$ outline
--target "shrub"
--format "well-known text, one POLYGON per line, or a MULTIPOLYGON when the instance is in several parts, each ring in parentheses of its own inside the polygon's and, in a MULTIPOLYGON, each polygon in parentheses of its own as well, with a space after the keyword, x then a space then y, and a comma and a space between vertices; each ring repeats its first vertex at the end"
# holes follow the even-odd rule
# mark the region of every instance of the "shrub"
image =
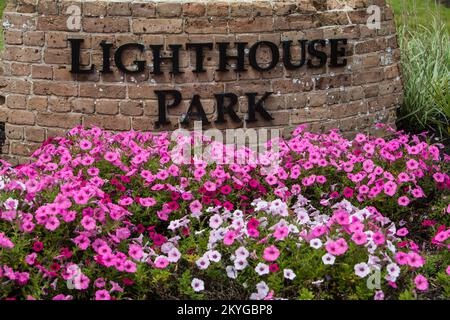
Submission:
POLYGON ((450 179, 447 172, 450 158, 420 136, 411 136, 398 132, 387 140, 360 134, 350 141, 334 130, 326 134, 309 133, 300 125, 289 140, 273 140, 268 145, 280 145, 279 152, 272 148, 258 157, 248 147, 223 154, 226 147, 205 137, 181 135, 172 140, 167 133, 158 134, 131 132, 113 134, 99 129, 74 128, 67 136, 49 139, 34 153, 35 161, 14 168, 2 161, 0 187, 0 298, 31 299, 114 299, 190 298, 315 299, 449 298, 449 200, 450 179), (211 158, 180 157, 197 138, 201 140, 211 158), (380 276, 380 286, 367 286, 367 278, 376 279, 380 276), (244 163, 235 160, 248 157, 244 163))
POLYGON ((433 23, 428 26, 421 25, 414 29, 410 29, 406 24, 399 27, 399 42, 402 54, 401 58, 405 92, 405 98, 404 103, 399 113, 399 121, 404 123, 404 127, 414 128, 418 131, 429 130, 434 132, 441 138, 448 138, 450 134, 450 68, 450 48, 448 44, 450 40, 445 24, 435 18, 433 23))

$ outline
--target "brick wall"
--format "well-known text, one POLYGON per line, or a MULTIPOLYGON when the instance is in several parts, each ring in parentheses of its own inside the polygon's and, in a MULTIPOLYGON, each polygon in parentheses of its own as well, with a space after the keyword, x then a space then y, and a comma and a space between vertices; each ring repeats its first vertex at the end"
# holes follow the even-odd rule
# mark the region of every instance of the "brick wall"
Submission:
MULTIPOLYGON (((227 122, 228 126, 273 126, 289 129, 300 123, 310 122, 314 130, 338 127, 347 132, 370 131, 378 121, 393 124, 395 120, 395 109, 402 101, 402 85, 399 70, 399 54, 392 11, 383 0, 357 0, 347 1, 350 10, 343 10, 341 3, 346 1, 329 0, 269 1, 124 1, 77 1, 17 0, 8 2, 3 18, 5 46, 2 56, 2 78, 0 82, 0 123, 5 123, 5 140, 2 147, 2 158, 14 163, 26 161, 31 152, 49 137, 62 134, 76 125, 99 126, 109 130, 148 130, 173 129, 178 127, 180 115, 186 112, 190 98, 195 94, 199 94, 208 117, 212 119, 216 115, 214 93, 231 92, 239 95, 238 116, 247 113, 244 93, 248 91, 274 91, 273 95, 266 100, 265 107, 273 116, 273 121, 258 120, 252 124, 227 122), (113 49, 125 43, 162 44, 166 50, 170 44, 183 44, 191 42, 254 42, 265 40, 278 44, 283 40, 347 38, 347 67, 331 68, 287 70, 280 65, 268 72, 257 72, 251 69, 245 72, 218 72, 217 48, 206 53, 204 64, 207 72, 199 74, 192 72, 193 52, 181 50, 182 74, 173 76, 164 65, 162 75, 153 75, 150 68, 139 74, 127 76, 113 67, 113 73, 103 74, 97 71, 88 75, 75 75, 71 73, 70 47, 66 38, 82 38, 81 63, 102 66, 100 43, 104 40, 114 44, 113 49), (171 125, 160 128, 155 127, 158 111, 156 96, 154 92, 156 88, 181 90, 184 100, 179 107, 167 110, 171 125), (365 10, 371 3, 381 7, 381 29, 370 30, 366 24, 369 15, 365 10), (81 9, 81 29, 69 30, 67 10, 73 4, 81 9)), ((124 60, 132 61, 136 59, 136 53, 128 52, 124 60)), ((261 49, 258 54, 262 60, 268 53, 261 49)))

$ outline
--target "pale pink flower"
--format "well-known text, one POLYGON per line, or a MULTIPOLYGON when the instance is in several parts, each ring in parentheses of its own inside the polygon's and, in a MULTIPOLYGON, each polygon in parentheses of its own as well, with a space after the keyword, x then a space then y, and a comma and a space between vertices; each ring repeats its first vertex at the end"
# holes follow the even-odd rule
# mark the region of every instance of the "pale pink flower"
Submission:
POLYGON ((287 226, 282 226, 284 227, 277 228, 273 234, 274 237, 278 240, 282 240, 288 236, 289 232, 289 230, 287 226))

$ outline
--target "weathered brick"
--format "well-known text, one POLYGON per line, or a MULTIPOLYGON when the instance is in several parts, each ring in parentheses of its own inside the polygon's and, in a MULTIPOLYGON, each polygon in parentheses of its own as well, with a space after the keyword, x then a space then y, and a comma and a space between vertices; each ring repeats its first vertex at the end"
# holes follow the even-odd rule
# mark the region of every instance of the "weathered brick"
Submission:
POLYGON ((44 45, 45 37, 45 33, 40 31, 28 31, 23 34, 23 44, 29 46, 42 46, 44 45))
POLYGON ((23 43, 22 39, 22 35, 23 35, 22 31, 16 30, 6 30, 4 33, 4 41, 6 44, 19 45, 23 43))
POLYGON ((292 112, 290 121, 294 124, 305 123, 303 122, 319 121, 317 120, 323 121, 329 119, 330 119, 331 115, 330 114, 330 110, 326 107, 314 107, 312 108, 306 108, 294 109, 292 112))
POLYGON ((376 52, 382 50, 386 47, 385 41, 381 39, 371 39, 355 44, 355 53, 358 54, 363 54, 371 52, 376 52))
POLYGON ((81 115, 77 114, 67 113, 59 113, 61 114, 50 112, 41 112, 37 113, 36 120, 37 125, 47 127, 68 128, 66 129, 72 128, 80 124, 81 124, 81 115))
POLYGON ((144 105, 144 115, 149 116, 157 116, 158 114, 158 102, 155 100, 145 100, 144 105))
POLYGON ((11 75, 16 76, 29 76, 31 72, 31 67, 29 64, 25 63, 11 63, 11 75))
POLYGON ((311 15, 291 15, 293 16, 279 17, 275 17, 273 22, 273 26, 274 30, 280 31, 289 30, 304 30, 313 28, 315 25, 311 15))
POLYGON ((12 79, 8 79, 6 86, 3 91, 10 93, 25 94, 29 94, 31 91, 31 84, 29 80, 23 79, 17 78, 19 79, 10 78, 12 79))
POLYGON ((11 149, 10 151, 12 154, 26 156, 26 157, 31 156, 31 155, 40 145, 41 144, 33 143, 28 143, 12 142, 11 145, 11 149))
POLYGON ((273 5, 273 11, 275 15, 284 16, 295 13, 297 8, 297 7, 296 3, 286 2, 275 2, 273 5))
POLYGON ((182 7, 181 3, 171 2, 158 2, 156 8, 156 12, 159 17, 178 17, 180 16, 182 11, 182 7))
POLYGON ((210 18, 189 18, 185 20, 185 32, 188 33, 198 34, 221 33, 227 33, 228 29, 228 23, 226 19, 212 17, 210 18))
POLYGON ((68 98, 53 97, 49 97, 48 102, 48 110, 53 112, 62 113, 67 113, 71 111, 71 104, 68 98))
POLYGON ((143 103, 138 101, 127 100, 125 101, 121 101, 119 105, 120 109, 120 113, 123 115, 132 116, 139 116, 143 114, 143 103))
POLYGON ((57 15, 58 13, 58 7, 57 3, 53 0, 39 0, 37 6, 37 12, 41 14, 52 15, 57 15))
POLYGON ((397 62, 397 64, 390 66, 386 67, 384 70, 385 78, 388 79, 392 79, 400 76, 400 66, 397 62))
POLYGON ((302 92, 311 91, 313 88, 313 82, 311 78, 305 77, 306 78, 294 80, 296 79, 274 79, 272 82, 272 91, 276 93, 282 93, 280 92, 287 93, 302 92))
POLYGON ((102 115, 90 115, 88 116, 83 116, 83 124, 85 127, 90 128, 95 126, 103 128, 107 130, 131 130, 131 119, 128 117, 123 117, 115 115, 116 116, 102 115))
POLYGON ((64 48, 68 47, 67 37, 67 33, 55 32, 47 32, 46 35, 46 41, 47 47, 52 48, 64 48))
POLYGON ((48 64, 70 64, 71 62, 71 58, 70 51, 68 50, 54 49, 46 48, 44 52, 44 62, 48 64))
POLYGON ((156 4, 152 2, 134 2, 134 0, 131 4, 131 9, 133 17, 148 17, 146 18, 152 17, 156 17, 156 4))
POLYGON ((366 114, 368 109, 367 102, 361 101, 357 101, 353 102, 347 103, 340 105, 334 105, 330 107, 331 109, 331 117, 334 119, 338 119, 342 118, 356 115, 361 114, 366 114))
POLYGON ((130 28, 129 19, 124 17, 107 17, 100 19, 95 17, 89 18, 91 17, 85 17, 82 22, 83 30, 86 32, 112 33, 129 32, 130 28))
POLYGON ((12 124, 29 125, 33 125, 35 122, 35 117, 34 113, 30 111, 20 110, 10 110, 9 114, 8 115, 8 122, 12 124))
POLYGON ((37 48, 25 47, 19 47, 13 46, 15 47, 6 47, 3 53, 3 59, 12 61, 23 62, 36 62, 40 61, 41 57, 41 50, 37 48))
POLYGON ((229 5, 227 2, 223 1, 211 1, 213 2, 208 2, 206 8, 206 15, 209 16, 214 16, 225 17, 229 16, 229 12, 230 10, 229 5))
POLYGON ((67 25, 67 17, 64 15, 50 15, 48 16, 39 16, 37 19, 37 28, 42 31, 70 31, 67 25))
POLYGON ((8 108, 15 109, 26 109, 26 98, 24 95, 20 95, 10 94, 6 96, 6 105, 8 108))
POLYGON ((47 109, 48 103, 48 98, 45 96, 31 96, 28 98, 27 105, 27 109, 30 110, 44 111, 47 109))
POLYGON ((96 1, 94 2, 89 2, 83 3, 83 16, 94 17, 98 17, 102 16, 103 18, 106 14, 107 10, 107 3, 105 2, 100 2, 96 1))
POLYGON ((71 101, 72 105, 72 109, 74 113, 75 112, 86 114, 90 114, 94 113, 95 109, 95 103, 94 99, 74 98, 71 101))
POLYGON ((351 85, 352 81, 352 75, 350 74, 337 74, 339 75, 330 76, 332 75, 326 76, 320 77, 320 78, 316 83, 316 88, 322 90, 326 90, 330 89, 343 87, 351 85))
POLYGON ((161 33, 181 33, 182 31, 183 19, 148 19, 136 18, 138 19, 133 19, 132 24, 132 29, 134 33, 160 34, 161 33))
POLYGON ((43 142, 46 138, 46 134, 45 129, 38 127, 26 127, 25 130, 25 137, 26 141, 32 142, 36 142, 40 143, 43 142))
POLYGON ((26 13, 32 13, 36 12, 37 8, 37 0, 21 0, 17 1, 17 12, 26 13))
POLYGON ((272 17, 256 17, 251 19, 247 18, 239 18, 233 19, 229 22, 229 26, 230 32, 238 32, 241 30, 246 30, 246 32, 265 32, 272 31, 274 27, 273 25, 273 21, 272 17))
POLYGON ((118 99, 126 97, 126 87, 123 85, 115 85, 97 84, 93 85, 88 83, 80 83, 80 93, 79 93, 81 97, 104 98, 114 98, 118 99))
POLYGON ((111 2, 107 4, 107 15, 112 16, 130 16, 131 14, 131 8, 130 3, 126 2, 111 2))
POLYGON ((233 17, 247 17, 247 18, 251 16, 253 11, 253 3, 245 2, 231 2, 230 5, 230 16, 233 17))
POLYGON ((46 128, 46 132, 47 138, 54 137, 60 137, 65 135, 66 129, 54 128, 46 128))
POLYGON ((11 140, 22 140, 24 136, 24 133, 23 126, 17 126, 9 124, 5 129, 5 137, 11 140))
POLYGON ((188 2, 182 4, 182 12, 183 16, 192 17, 197 17, 204 16, 206 11, 206 7, 204 3, 194 2, 188 2))
POLYGON ((384 74, 382 69, 377 69, 373 70, 368 70, 364 72, 357 73, 353 75, 353 84, 356 85, 377 82, 382 81, 384 78, 384 74))
MULTIPOLYGON (((54 66, 53 69, 53 80, 58 81, 73 81, 77 79, 77 74, 76 75, 70 72, 70 67, 66 66, 54 66)), ((81 78, 82 74, 78 76, 79 77, 80 81, 82 81, 81 78)))
POLYGON ((262 1, 260 2, 254 2, 253 5, 253 15, 256 16, 268 16, 272 15, 273 10, 272 5, 270 2, 266 1, 262 1))
POLYGON ((308 94, 308 99, 307 97, 309 107, 321 107, 326 104, 327 100, 327 96, 326 93, 322 92, 314 92, 308 94))
POLYGON ((153 131, 157 130, 157 128, 155 124, 158 118, 154 117, 146 117, 142 118, 138 117, 139 118, 132 118, 132 126, 133 130, 140 131, 153 131))
POLYGON ((52 79, 53 76, 52 67, 45 65, 32 65, 31 72, 33 80, 34 79, 52 79))
POLYGON ((95 103, 95 110, 97 114, 114 115, 118 114, 119 109, 119 105, 118 101, 112 100, 97 100, 95 103))
POLYGON ((280 111, 276 112, 271 112, 272 117, 275 119, 270 121, 262 119, 259 115, 256 116, 258 120, 255 122, 247 122, 246 125, 249 128, 257 127, 272 126, 277 126, 289 124, 290 120, 290 111, 280 111))
POLYGON ((50 81, 44 81, 40 80, 38 81, 34 81, 33 90, 34 94, 41 95, 46 95, 67 96, 75 96, 77 93, 77 83, 57 83, 50 81))

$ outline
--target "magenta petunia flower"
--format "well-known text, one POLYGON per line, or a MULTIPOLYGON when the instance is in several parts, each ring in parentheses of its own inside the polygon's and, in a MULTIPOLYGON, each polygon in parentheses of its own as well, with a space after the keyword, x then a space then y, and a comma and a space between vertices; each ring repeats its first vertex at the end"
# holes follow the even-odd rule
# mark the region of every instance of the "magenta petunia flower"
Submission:
POLYGON ((273 245, 264 249, 263 254, 264 261, 265 260, 271 262, 277 260, 280 254, 280 251, 273 245))

